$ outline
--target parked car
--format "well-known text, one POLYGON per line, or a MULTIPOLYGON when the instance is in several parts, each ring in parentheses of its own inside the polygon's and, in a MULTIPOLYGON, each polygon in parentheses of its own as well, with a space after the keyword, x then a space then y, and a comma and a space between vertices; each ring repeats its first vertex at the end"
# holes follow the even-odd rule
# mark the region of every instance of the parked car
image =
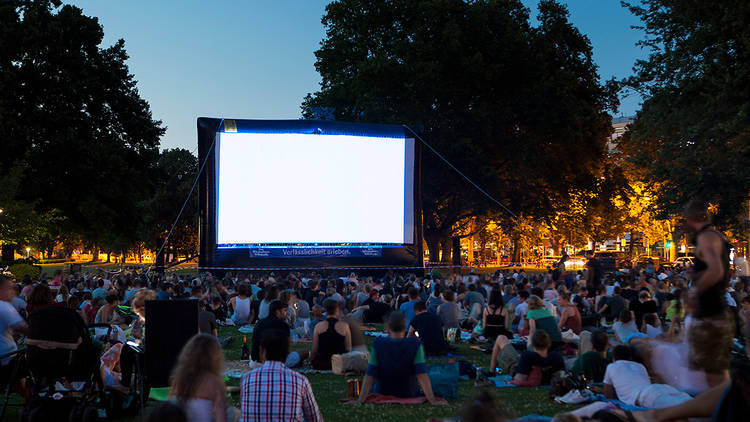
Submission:
POLYGON ((686 256, 684 257, 680 257, 676 259, 673 263, 673 265, 677 266, 678 265, 684 267, 688 266, 692 266, 694 263, 694 257, 692 256, 686 256))

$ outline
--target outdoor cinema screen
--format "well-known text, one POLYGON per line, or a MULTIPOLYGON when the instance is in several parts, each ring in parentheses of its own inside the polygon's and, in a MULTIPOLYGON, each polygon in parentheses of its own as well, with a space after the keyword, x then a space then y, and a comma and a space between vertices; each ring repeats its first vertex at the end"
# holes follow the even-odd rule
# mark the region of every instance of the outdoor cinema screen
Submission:
POLYGON ((421 217, 419 175, 421 148, 403 126, 305 120, 235 120, 212 118, 198 118, 198 157, 203 169, 199 175, 200 239, 199 267, 218 270, 237 269, 347 267, 422 267, 421 217))
POLYGON ((220 132, 217 141, 217 245, 294 244, 396 244, 413 243, 413 139, 364 136, 291 133, 236 133, 220 132))

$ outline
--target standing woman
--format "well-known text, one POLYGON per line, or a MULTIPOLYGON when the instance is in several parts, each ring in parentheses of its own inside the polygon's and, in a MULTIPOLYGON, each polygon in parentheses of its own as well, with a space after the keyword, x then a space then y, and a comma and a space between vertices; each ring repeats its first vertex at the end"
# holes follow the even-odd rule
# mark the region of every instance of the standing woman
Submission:
POLYGON ((207 334, 197 334, 188 341, 181 351, 171 377, 169 397, 171 401, 181 404, 187 413, 188 422, 218 422, 235 421, 237 408, 227 408, 226 399, 227 390, 224 383, 222 374, 224 362, 221 346, 214 336, 207 334))

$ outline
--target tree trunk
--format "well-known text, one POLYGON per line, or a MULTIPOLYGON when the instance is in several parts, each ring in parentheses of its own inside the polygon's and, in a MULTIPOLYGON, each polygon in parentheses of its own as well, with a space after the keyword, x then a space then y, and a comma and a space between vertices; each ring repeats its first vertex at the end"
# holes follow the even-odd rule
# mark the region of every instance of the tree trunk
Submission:
POLYGON ((520 261, 520 250, 519 243, 520 239, 518 235, 514 234, 512 238, 513 251, 512 260, 513 263, 519 263, 520 261))
POLYGON ((98 246, 94 246, 92 254, 92 261, 94 262, 98 262, 99 260, 99 250, 98 246))
POLYGON ((438 262, 440 254, 440 236, 432 233, 425 233, 425 241, 427 245, 428 249, 429 257, 429 262, 438 262))
POLYGON ((107 256, 106 263, 110 263, 111 261, 111 251, 107 251, 107 256))
POLYGON ((451 260, 452 252, 452 244, 450 236, 443 236, 440 241, 440 245, 442 253, 440 261, 443 263, 447 263, 449 264, 453 261, 451 260))

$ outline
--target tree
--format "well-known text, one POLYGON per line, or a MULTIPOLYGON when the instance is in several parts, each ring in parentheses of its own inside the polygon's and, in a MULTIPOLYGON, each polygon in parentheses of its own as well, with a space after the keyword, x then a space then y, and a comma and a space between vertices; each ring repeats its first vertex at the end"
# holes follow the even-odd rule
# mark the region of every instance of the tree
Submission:
MULTIPOLYGON (((179 148, 163 150, 155 166, 155 189, 154 194, 140 205, 144 215, 143 223, 140 230, 141 238, 147 246, 157 252, 162 244, 189 193, 198 172, 198 160, 189 150, 179 148)), ((176 255, 180 253, 189 256, 197 254, 198 234, 198 193, 194 191, 174 229, 163 252, 166 256, 170 250, 176 255)))
POLYGON ((0 175, 0 215, 0 244, 2 244, 2 261, 12 261, 17 247, 36 244, 49 236, 51 230, 61 219, 57 210, 51 210, 44 212, 35 212, 35 203, 16 199, 21 186, 21 176, 23 169, 21 165, 13 165, 8 172, 0 175))
MULTIPOLYGON (((591 184, 604 151, 604 143, 611 130, 611 119, 605 111, 617 107, 614 84, 600 85, 588 39, 569 23, 566 8, 551 0, 540 1, 538 28, 530 26, 528 10, 518 0, 490 1, 438 0, 379 0, 375 1, 341 0, 330 3, 322 20, 327 32, 316 55, 316 68, 322 77, 321 91, 307 95, 302 105, 303 117, 314 118, 316 110, 332 110, 335 119, 376 123, 404 123, 421 130, 423 136, 455 166, 513 210, 524 210, 528 216, 543 215, 567 204, 570 185, 591 184)), ((431 152, 425 151, 422 158, 422 203, 425 239, 432 258, 442 249, 443 260, 450 259, 449 237, 463 220, 483 215, 495 206, 431 152)))
POLYGON ((750 193, 750 79, 750 3, 744 1, 702 2, 682 0, 642 0, 640 4, 622 3, 642 20, 645 36, 640 45, 651 50, 648 58, 635 63, 634 75, 625 82, 644 96, 643 106, 631 128, 631 133, 620 143, 631 161, 646 170, 645 181, 659 184, 661 192, 656 199, 661 218, 677 214, 689 199, 702 199, 717 206, 715 221, 726 227, 741 226, 744 204, 750 193))
POLYGON ((84 241, 111 250, 133 242, 140 215, 137 204, 150 195, 152 184, 152 166, 158 155, 159 138, 165 132, 160 122, 153 119, 148 105, 140 96, 133 76, 125 63, 128 57, 122 40, 107 48, 100 48, 104 32, 95 18, 84 16, 81 9, 55 1, 6 0, 0 3, 0 134, 3 141, 3 152, 0 156, 0 173, 6 172, 17 162, 24 163, 21 186, 16 199, 34 203, 40 213, 57 208, 64 217, 64 232, 80 234, 84 241))

